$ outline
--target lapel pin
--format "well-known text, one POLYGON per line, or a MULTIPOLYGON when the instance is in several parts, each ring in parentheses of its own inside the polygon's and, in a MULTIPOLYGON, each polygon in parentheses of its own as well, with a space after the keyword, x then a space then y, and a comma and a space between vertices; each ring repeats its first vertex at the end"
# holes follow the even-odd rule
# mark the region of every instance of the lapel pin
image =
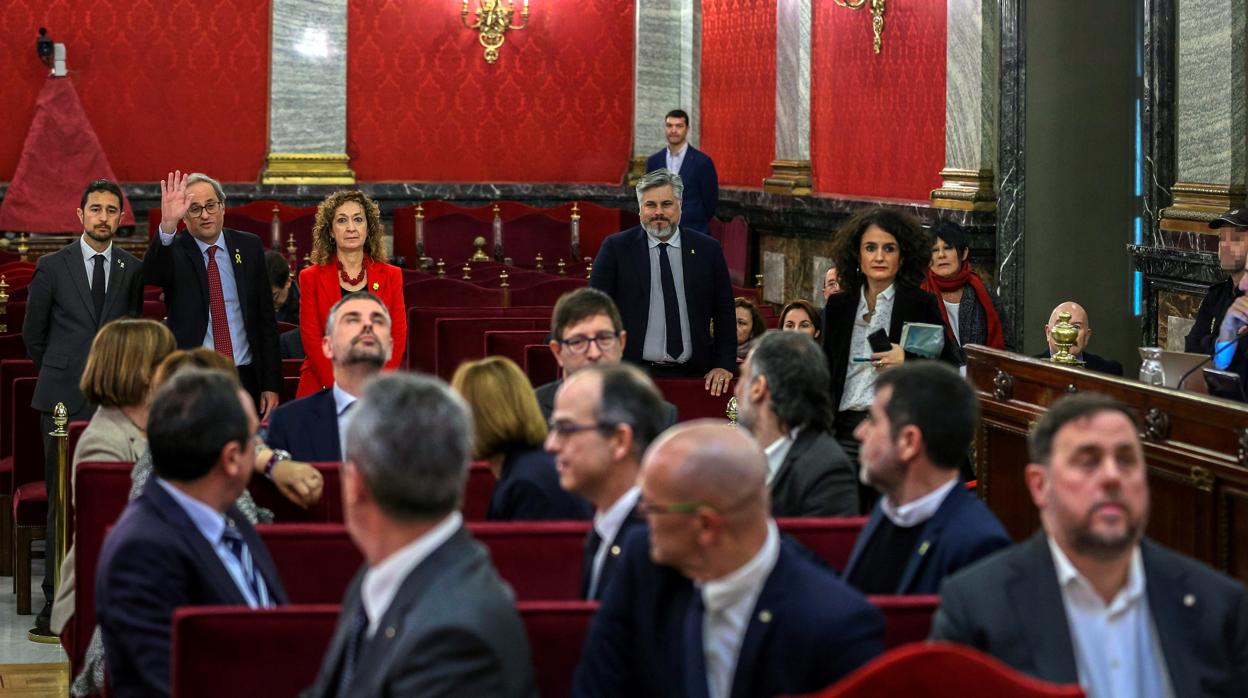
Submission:
POLYGON ((696 249, 691 248, 690 251, 690 253, 691 255, 696 254, 696 249))
POLYGON ((768 610, 765 609, 759 612, 758 618, 760 622, 765 623, 770 623, 773 617, 772 613, 768 610))
POLYGON ((380 286, 378 282, 373 282, 372 287, 374 291, 378 290, 380 286))
POLYGON ((1187 607, 1192 607, 1196 604, 1196 599, 1194 595, 1189 593, 1183 597, 1183 604, 1187 607))
POLYGON ((918 555, 921 556, 925 555, 928 550, 930 546, 930 541, 923 541, 918 549, 918 555))
POLYGON ((234 257, 235 259, 235 263, 237 264, 241 264, 242 260, 241 255, 239 249, 237 249, 236 248, 234 257))
POLYGON ((396 631, 393 626, 388 626, 384 632, 386 639, 392 639, 395 637, 396 631))
POLYGON ((125 262, 119 259, 118 262, 118 266, 123 269, 125 268, 125 262))
POLYGON ((613 545, 610 550, 611 556, 619 556, 621 553, 621 549, 619 545, 613 545))

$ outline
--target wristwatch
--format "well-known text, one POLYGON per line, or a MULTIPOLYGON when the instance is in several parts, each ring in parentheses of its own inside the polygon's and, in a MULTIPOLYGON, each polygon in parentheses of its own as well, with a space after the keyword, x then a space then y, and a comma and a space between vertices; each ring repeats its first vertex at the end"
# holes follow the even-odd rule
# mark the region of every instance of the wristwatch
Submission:
POLYGON ((282 449, 272 449, 272 455, 264 467, 264 475, 271 479, 271 474, 276 465, 280 462, 293 459, 291 453, 282 449))

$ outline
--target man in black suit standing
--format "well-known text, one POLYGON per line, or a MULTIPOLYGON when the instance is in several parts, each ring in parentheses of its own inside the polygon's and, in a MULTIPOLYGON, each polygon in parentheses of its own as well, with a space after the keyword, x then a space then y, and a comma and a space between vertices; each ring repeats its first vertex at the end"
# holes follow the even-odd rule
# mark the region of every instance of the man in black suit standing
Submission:
POLYGON ((629 531, 645 525, 635 508, 641 491, 636 482, 643 454, 664 427, 662 416, 662 399, 652 381, 636 367, 618 364, 585 368, 567 379, 557 394, 545 449, 554 454, 561 487, 580 495, 594 505, 593 527, 587 535, 582 565, 581 596, 589 600, 600 600, 616 568, 624 540, 629 531))
MULTIPOLYGON (((55 502, 56 469, 54 440, 47 434, 53 430, 52 413, 57 403, 64 403, 71 421, 90 419, 96 407, 86 402, 78 385, 97 329, 113 319, 142 313, 142 262, 112 242, 123 212, 124 200, 118 184, 102 178, 86 186, 77 213, 84 231, 81 237, 58 251, 40 258, 28 289, 27 308, 21 332, 28 352, 39 373, 31 407, 41 412, 41 429, 44 435, 45 476, 50 502, 55 502)), ((44 578, 45 606, 36 619, 36 631, 47 635, 52 599, 51 565, 46 565, 44 578)), ((55 511, 48 506, 47 540, 56 540, 53 531, 55 511)))
POLYGON ((708 223, 715 215, 718 203, 718 183, 717 174, 712 158, 688 144, 689 116, 684 110, 676 109, 666 113, 664 123, 665 137, 668 143, 667 147, 651 155, 646 161, 646 170, 650 172, 660 169, 666 169, 679 175, 685 183, 686 189, 683 199, 683 222, 686 228, 708 233, 708 223))
POLYGON ((858 480, 852 465, 831 431, 835 410, 826 387, 830 381, 826 360, 821 348, 808 335, 798 332, 770 332, 759 337, 741 367, 741 376, 736 387, 740 425, 750 431, 763 449, 768 465, 767 482, 771 492, 772 515, 778 517, 810 517, 857 516, 859 512, 858 480))
POLYGON ((468 469, 472 436, 467 405, 442 382, 425 375, 391 373, 372 380, 354 408, 348 429, 347 457, 342 469, 343 518, 349 534, 366 560, 343 600, 342 614, 314 685, 304 695, 314 698, 341 696, 484 696, 526 698, 534 694, 534 679, 526 633, 510 591, 492 567, 488 553, 466 530, 459 509, 468 469), (413 435, 437 434, 418 449, 411 448, 413 435))
POLYGON ((644 175, 636 186, 642 224, 606 238, 593 265, 590 285, 607 293, 615 301, 632 342, 625 346, 624 359, 641 365, 654 377, 704 377, 706 389, 716 397, 727 391, 736 364, 735 315, 731 283, 721 245, 711 237, 694 230, 681 228, 683 182, 680 176, 664 168, 644 175))
POLYGON ((161 224, 145 255, 144 282, 163 287, 168 311, 167 322, 181 348, 204 346, 213 349, 235 361, 243 387, 253 396, 262 420, 276 404, 282 381, 279 344, 272 297, 261 240, 253 234, 224 229, 225 194, 219 182, 203 174, 174 172, 161 182, 161 224), (186 222, 187 231, 177 232, 178 221, 186 222))
POLYGON ((932 639, 963 643, 988 653, 1016 669, 1046 681, 1081 684, 1090 696, 1242 696, 1248 683, 1248 597, 1242 584, 1196 561, 1161 547, 1143 536, 1149 510, 1149 493, 1138 423, 1130 408, 1103 395, 1083 393, 1058 400, 1044 415, 1030 437, 1031 460, 1024 474, 1032 500, 1040 511, 1042 529, 1025 542, 1002 551, 948 578, 941 591, 941 604, 933 623, 932 639))
POLYGON ((1088 370, 1111 375, 1122 376, 1124 371, 1121 363, 1115 360, 1090 353, 1086 351, 1092 335, 1092 330, 1087 312, 1079 303, 1068 301, 1060 304, 1053 309, 1049 321, 1044 328, 1048 349, 1036 358, 1048 358, 1057 351, 1057 346, 1051 335, 1052 328, 1058 324, 1060 313, 1071 313, 1070 323, 1078 329, 1077 339, 1068 351, 1079 359, 1088 370))

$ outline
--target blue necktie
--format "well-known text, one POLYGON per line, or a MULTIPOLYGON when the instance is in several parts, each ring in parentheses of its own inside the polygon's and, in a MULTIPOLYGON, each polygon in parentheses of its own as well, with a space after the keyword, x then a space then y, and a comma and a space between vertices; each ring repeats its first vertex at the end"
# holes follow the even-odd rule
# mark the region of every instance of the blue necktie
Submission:
POLYGON ((581 597, 587 600, 595 600, 597 590, 593 582, 593 570, 595 557, 603 541, 595 528, 591 526, 584 544, 581 583, 581 597))
POLYGON ((361 647, 364 643, 368 625, 367 613, 361 600, 350 619, 345 629, 345 639, 341 667, 338 677, 336 695, 345 697, 351 695, 350 691, 361 647))
POLYGON ((703 642, 704 605, 700 591, 696 588, 691 591, 691 597, 684 621, 685 683, 685 695, 691 698, 708 698, 709 690, 703 642))
POLYGON ((677 362, 684 351, 680 319, 678 299, 671 265, 667 252, 670 247, 668 243, 662 242, 658 244, 661 284, 663 295, 666 331, 666 350, 670 358, 677 362))
POLYGON ((249 587, 259 607, 265 608, 270 606, 267 590, 256 569, 248 547, 240 532, 235 527, 232 521, 227 520, 227 526, 223 531, 222 538, 227 547, 239 562, 243 573, 244 579, 249 587))

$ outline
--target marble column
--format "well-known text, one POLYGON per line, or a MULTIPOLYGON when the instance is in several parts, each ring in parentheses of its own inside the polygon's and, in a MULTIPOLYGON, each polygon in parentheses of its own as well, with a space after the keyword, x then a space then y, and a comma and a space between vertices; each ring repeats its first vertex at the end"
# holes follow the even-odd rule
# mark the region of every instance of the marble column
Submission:
POLYGON ((994 173, 997 150, 998 75, 1000 32, 998 0, 947 0, 946 99, 945 167, 941 172, 942 186, 932 192, 931 197, 935 207, 981 211, 995 210, 996 205, 994 173))
POLYGON ((634 179, 644 173, 645 158, 666 146, 663 116, 673 109, 682 108, 690 115, 689 142, 695 146, 699 143, 700 121, 700 78, 702 17, 700 0, 637 0, 635 27, 636 34, 635 53, 633 156, 630 178, 634 179))
POLYGON ((1243 205, 1248 183, 1248 88, 1245 77, 1248 72, 1248 0, 1181 0, 1178 5, 1176 140, 1176 181, 1173 188, 1173 205, 1163 211, 1160 227, 1165 230, 1209 233, 1207 223, 1229 208, 1243 205))
POLYGON ((811 0, 777 0, 776 106, 775 159, 771 165, 771 176, 763 180, 764 191, 808 196, 811 192, 812 179, 810 148, 811 62, 811 0))
POLYGON ((346 149, 347 0, 271 0, 271 45, 269 109, 269 147, 262 179, 264 184, 295 183, 349 184, 355 181, 346 149))

